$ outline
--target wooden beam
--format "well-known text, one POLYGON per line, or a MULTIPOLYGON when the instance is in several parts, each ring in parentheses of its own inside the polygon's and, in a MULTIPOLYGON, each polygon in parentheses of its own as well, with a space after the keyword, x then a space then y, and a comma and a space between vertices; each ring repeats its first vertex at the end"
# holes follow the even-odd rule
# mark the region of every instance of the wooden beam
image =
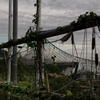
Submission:
MULTIPOLYGON (((72 26, 71 25, 68 25, 64 26, 60 26, 54 29, 37 32, 39 33, 36 35, 36 38, 31 38, 30 41, 33 41, 34 39, 34 41, 37 40, 38 37, 38 41, 39 40, 51 37, 64 34, 70 32, 72 28, 72 26)), ((29 40, 25 38, 25 37, 18 39, 14 41, 14 40, 9 41, 0 45, 0 49, 3 48, 8 48, 10 46, 18 45, 19 44, 26 43, 28 40, 29 42, 29 40)), ((74 25, 73 32, 76 31, 78 31, 86 28, 90 28, 94 26, 97 26, 97 24, 94 20, 94 22, 92 21, 88 21, 86 22, 79 24, 81 25, 75 24, 74 25)), ((96 18, 98 19, 94 19, 98 21, 98 25, 100 25, 100 17, 96 18)))

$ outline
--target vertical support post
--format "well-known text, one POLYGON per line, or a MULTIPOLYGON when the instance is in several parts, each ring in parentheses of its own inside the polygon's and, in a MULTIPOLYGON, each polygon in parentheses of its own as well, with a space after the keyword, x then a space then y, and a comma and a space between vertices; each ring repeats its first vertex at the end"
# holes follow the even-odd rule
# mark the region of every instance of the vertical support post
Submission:
MULTIPOLYGON (((8 25, 8 41, 11 40, 12 36, 12 0, 9 0, 9 13, 8 20, 9 18, 8 25)), ((10 83, 11 79, 11 54, 12 50, 10 46, 8 49, 8 62, 7 75, 7 82, 10 83)))
MULTIPOLYGON (((18 0, 13 0, 13 40, 17 40, 18 24, 18 0)), ((13 53, 12 66, 12 79, 13 83, 17 83, 17 45, 13 46, 13 53)))
POLYGON ((38 17, 37 18, 36 31, 38 32, 41 25, 41 0, 37 0, 37 11, 36 12, 38 17))
MULTIPOLYGON (((38 60, 37 64, 38 62, 37 66, 38 64, 37 68, 38 66, 37 75, 40 75, 36 77, 40 79, 36 79, 40 81, 39 82, 40 84, 38 85, 43 86, 43 79, 42 78, 43 74, 42 76, 43 72, 42 74, 43 70, 42 72, 43 68, 42 69, 43 65, 42 60, 43 62, 42 57, 42 41, 44 40, 38 40, 37 38, 37 58, 38 60)), ((37 14, 38 18, 37 16, 37 23, 36 28, 37 34, 39 30, 40 32, 41 20, 41 0, 37 0, 37 14)))

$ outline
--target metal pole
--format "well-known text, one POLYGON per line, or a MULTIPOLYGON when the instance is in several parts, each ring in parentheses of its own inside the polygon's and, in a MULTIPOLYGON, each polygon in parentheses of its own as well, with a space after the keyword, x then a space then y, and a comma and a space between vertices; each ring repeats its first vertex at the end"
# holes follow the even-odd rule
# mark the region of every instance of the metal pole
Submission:
MULTIPOLYGON (((11 40, 12 36, 12 0, 9 0, 9 15, 8 19, 9 17, 8 28, 8 41, 11 40)), ((10 83, 11 79, 11 56, 12 50, 10 46, 8 49, 8 63, 7 76, 7 82, 10 83)))
MULTIPOLYGON (((13 40, 17 40, 18 24, 18 0, 13 0, 13 40)), ((13 53, 12 66, 12 79, 13 83, 17 83, 17 45, 13 46, 13 53)))

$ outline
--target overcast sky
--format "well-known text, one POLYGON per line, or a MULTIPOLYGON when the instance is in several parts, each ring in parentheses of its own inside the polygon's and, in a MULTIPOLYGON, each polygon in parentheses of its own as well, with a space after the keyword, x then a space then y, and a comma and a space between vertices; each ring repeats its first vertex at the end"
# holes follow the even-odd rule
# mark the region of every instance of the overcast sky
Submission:
MULTIPOLYGON (((71 21, 76 20, 79 15, 82 14, 83 14, 88 11, 93 11, 97 13, 99 16, 100 14, 100 1, 98 0, 42 0, 42 11, 41 20, 41 24, 43 28, 43 29, 47 29, 56 28, 57 26, 66 25, 70 23, 71 21)), ((29 26, 33 26, 32 21, 33 17, 32 16, 34 13, 35 15, 36 9, 34 6, 34 2, 35 4, 36 0, 18 0, 18 35, 20 36, 24 36, 29 26)), ((9 0, 0 0, 0 34, 8 34, 8 6, 9 0)))

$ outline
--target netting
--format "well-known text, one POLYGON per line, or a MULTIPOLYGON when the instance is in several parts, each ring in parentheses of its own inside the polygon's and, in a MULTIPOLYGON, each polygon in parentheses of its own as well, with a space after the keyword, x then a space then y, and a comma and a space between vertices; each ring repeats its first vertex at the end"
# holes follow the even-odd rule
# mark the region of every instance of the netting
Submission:
MULTIPOLYGON (((58 48, 58 47, 56 47, 56 46, 49 42, 45 44, 43 49, 44 49, 44 61, 46 64, 52 64, 54 61, 53 60, 52 57, 54 57, 55 56, 55 62, 63 65, 66 65, 67 63, 69 63, 69 62, 72 63, 73 60, 74 62, 79 62, 82 63, 83 65, 87 63, 89 67, 88 69, 90 70, 89 68, 91 68, 90 66, 91 66, 91 61, 93 63, 93 65, 95 65, 94 61, 93 60, 85 59, 84 58, 78 57, 71 54, 70 54, 58 48)), ((23 56, 23 58, 27 58, 27 59, 33 59, 35 54, 34 52, 34 49, 29 49, 26 54, 23 56)), ((96 67, 94 66, 93 68, 95 69, 94 67, 96 67)), ((33 61, 34 62, 34 60, 33 61)), ((99 67, 98 67, 99 68, 99 67)), ((99 70, 98 70, 99 71, 99 70)))
MULTIPOLYGON (((86 80, 91 78, 95 79, 96 68, 95 63, 93 60, 86 59, 72 55, 60 49, 51 43, 52 42, 47 41, 44 45, 43 49, 44 53, 43 52, 44 58, 44 64, 43 69, 44 69, 42 74, 44 74, 44 79, 43 77, 44 85, 45 86, 47 91, 50 92, 64 94, 66 94, 67 90, 69 90, 73 92, 73 93, 78 89, 81 91, 83 87, 82 87, 79 85, 85 86, 83 85, 88 86, 88 80, 86 80), (78 70, 76 75, 76 79, 73 80, 73 77, 77 63, 78 65, 78 70), (83 81, 78 81, 81 80, 83 81)), ((35 77, 36 79, 36 71, 35 58, 36 56, 35 52, 36 52, 34 48, 27 48, 26 44, 25 46, 24 44, 21 49, 20 47, 18 53, 18 81, 25 82, 29 82, 32 87, 34 87, 34 85, 36 82, 35 77)), ((1 66, 4 65, 4 67, 0 67, 1 69, 1 73, 3 72, 2 76, 1 74, 0 77, 0 81, 3 81, 3 83, 6 79, 7 78, 3 76, 7 76, 7 55, 5 51, 3 51, 5 60, 1 60, 1 66)), ((99 70, 100 62, 97 67, 97 71, 99 75, 100 68, 99 70)), ((94 83, 90 83, 94 86, 96 85, 94 83)), ((11 57, 12 59, 12 56, 11 57)))
MULTIPOLYGON (((90 73, 94 74, 96 73, 96 69, 95 62, 93 60, 85 59, 80 57, 74 56, 60 49, 48 41, 46 42, 48 43, 45 43, 43 48, 44 52, 43 54, 44 56, 44 72, 43 72, 45 76, 45 77, 44 81, 47 82, 46 71, 48 75, 48 78, 50 87, 50 91, 53 91, 51 92, 58 90, 67 84, 72 80, 72 75, 73 75, 75 71, 75 67, 78 63, 78 70, 77 76, 79 79, 84 77, 85 74, 86 76, 86 72, 92 74, 90 73), (78 75, 81 74, 80 78, 78 75)), ((25 52, 21 51, 20 50, 21 61, 25 64, 31 66, 32 66, 33 70, 34 70, 33 73, 35 73, 35 66, 34 68, 35 61, 34 59, 36 55, 35 54, 35 49, 33 48, 26 48, 25 52)), ((58 91, 56 92, 65 93, 65 88, 58 91)), ((97 72, 99 72, 100 70, 99 65, 100 67, 100 63, 99 63, 97 68, 97 72)))
MULTIPOLYGON (((95 61, 83 58, 79 57, 76 55, 70 54, 57 47, 53 44, 47 40, 46 41, 43 46, 43 57, 44 61, 43 62, 43 70, 42 74, 44 74, 44 76, 43 80, 45 85, 48 90, 49 91, 53 92, 66 93, 66 90, 71 88, 68 87, 70 84, 75 82, 75 80, 82 80, 93 77, 91 78, 95 79, 97 74, 99 78, 100 68, 100 63, 98 63, 98 66, 96 66, 95 61), (76 66, 78 66, 78 69, 76 74, 76 78, 77 79, 73 80, 73 76, 75 72, 76 66)), ((22 46, 23 47, 17 46, 20 47, 18 53, 18 81, 26 81, 30 82, 33 87, 34 87, 34 83, 36 83, 36 79, 35 81, 36 75, 36 67, 37 67, 35 63, 36 53, 36 49, 34 48, 28 48, 28 47, 24 45, 22 46)), ((3 65, 4 63, 5 65, 4 69, 2 69, 6 77, 7 75, 7 58, 8 60, 5 50, 4 52, 4 61, 2 61, 3 65)), ((7 79, 5 77, 4 79, 2 74, 0 79, 2 82, 2 79, 5 80, 7 79)), ((11 57, 12 59, 12 54, 11 57)))

